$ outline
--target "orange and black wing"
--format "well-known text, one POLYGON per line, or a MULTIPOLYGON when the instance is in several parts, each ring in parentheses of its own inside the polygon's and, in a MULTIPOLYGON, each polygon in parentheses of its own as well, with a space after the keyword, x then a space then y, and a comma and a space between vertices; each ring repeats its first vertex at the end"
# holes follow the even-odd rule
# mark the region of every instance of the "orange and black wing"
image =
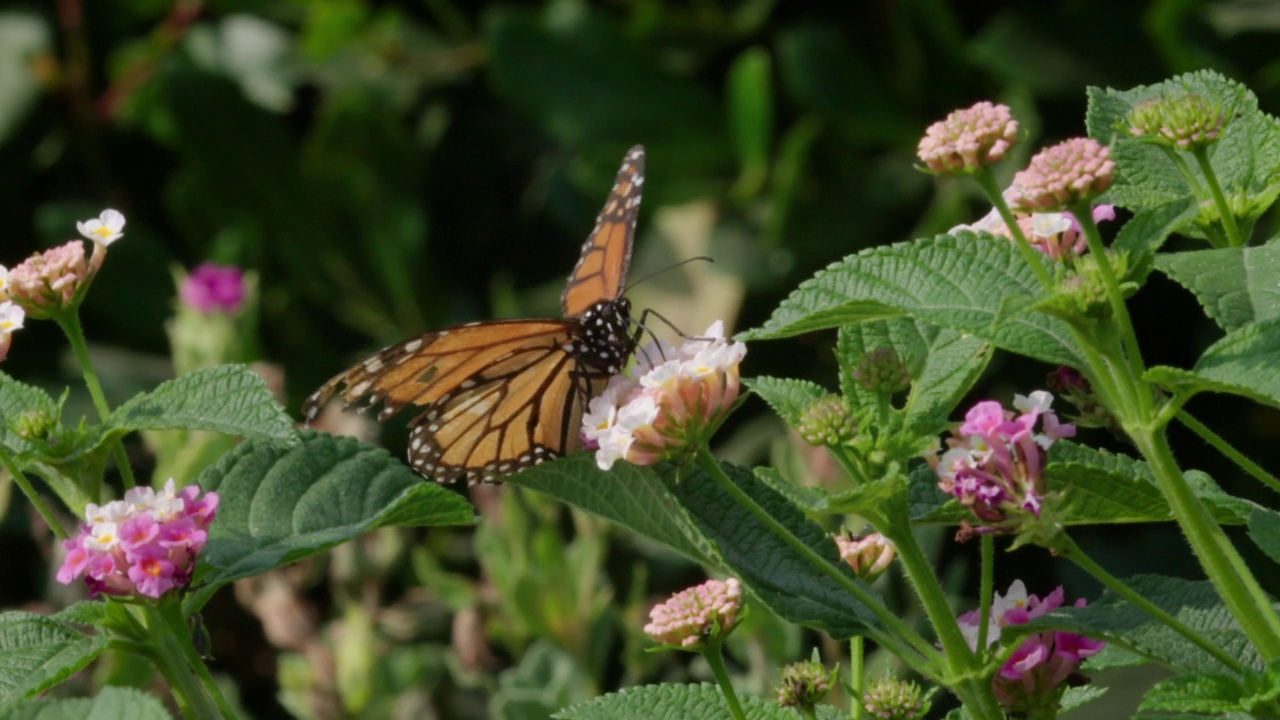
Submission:
POLYGON ((564 318, 577 318, 597 302, 617 300, 623 293, 629 265, 644 181, 644 148, 638 145, 629 150, 617 175, 609 196, 597 219, 595 226, 582 248, 579 260, 570 277, 561 299, 564 318))
POLYGON ((303 414, 309 423, 329 399, 338 393, 347 404, 384 405, 377 418, 383 420, 411 405, 423 410, 411 423, 408 460, 418 472, 444 482, 466 477, 471 481, 491 481, 578 448, 581 417, 586 400, 576 386, 584 381, 575 375, 576 361, 570 350, 576 323, 551 320, 522 320, 479 323, 430 334, 392 346, 330 380, 307 400, 303 414))

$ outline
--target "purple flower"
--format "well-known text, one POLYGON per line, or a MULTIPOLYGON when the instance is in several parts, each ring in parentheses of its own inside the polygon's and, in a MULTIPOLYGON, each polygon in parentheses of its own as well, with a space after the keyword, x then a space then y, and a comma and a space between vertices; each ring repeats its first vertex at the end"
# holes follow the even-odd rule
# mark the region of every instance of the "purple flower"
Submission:
POLYGON ((242 309, 246 293, 243 273, 239 268, 232 266, 222 266, 211 263, 203 263, 182 281, 180 295, 183 303, 201 313, 210 314, 216 312, 231 314, 237 313, 242 309))
POLYGON ((200 497, 198 486, 189 486, 178 492, 171 478, 159 492, 149 488, 135 488, 128 491, 123 499, 100 506, 89 503, 78 535, 63 542, 67 556, 57 574, 57 581, 66 584, 83 575, 91 594, 138 595, 156 598, 173 589, 187 587, 197 556, 207 541, 207 528, 216 516, 218 501, 216 493, 209 492, 200 497))

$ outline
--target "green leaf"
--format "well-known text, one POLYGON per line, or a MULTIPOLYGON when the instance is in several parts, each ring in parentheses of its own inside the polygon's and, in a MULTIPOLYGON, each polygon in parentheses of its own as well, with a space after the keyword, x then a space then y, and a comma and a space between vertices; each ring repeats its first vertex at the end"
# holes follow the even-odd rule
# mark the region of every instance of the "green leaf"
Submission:
MULTIPOLYGON (((686 720, 690 718, 701 720, 729 720, 733 717, 719 687, 708 683, 696 684, 666 684, 627 688, 562 710, 553 716, 561 720, 686 720)), ((798 716, 794 710, 750 695, 738 694, 745 716, 750 720, 795 720, 798 716)), ((818 705, 816 714, 823 720, 835 720, 848 717, 830 705, 818 705)))
MULTIPOLYGON (((866 626, 879 627, 879 622, 868 608, 858 603, 848 591, 816 567, 798 550, 787 544, 745 506, 699 469, 674 484, 672 491, 695 520, 703 533, 717 545, 725 567, 778 615, 794 623, 822 629, 837 639, 845 639, 866 630, 866 626)), ((818 555, 874 596, 875 591, 855 578, 848 566, 840 560, 835 543, 820 526, 806 518, 801 509, 757 479, 749 469, 722 464, 722 468, 732 482, 769 516, 818 555)))
POLYGON ((772 63, 768 51, 760 47, 752 47, 742 52, 729 70, 728 87, 729 123, 741 168, 736 192, 739 197, 750 198, 759 192, 768 176, 770 157, 770 144, 774 134, 772 63))
MULTIPOLYGON (((1070 631, 1112 643, 1156 662, 1162 663, 1184 672, 1221 672, 1228 669, 1216 659, 1140 609, 1107 590, 1099 600, 1081 608, 1059 608, 1025 625, 1011 626, 1005 630, 1020 634, 1049 629, 1070 631)), ((1220 599, 1210 582, 1146 575, 1125 579, 1127 585, 1247 666, 1259 669, 1263 667, 1263 660, 1220 599)))
POLYGON ((1216 713, 1239 710, 1244 690, 1239 679, 1230 675, 1213 673, 1180 676, 1159 682, 1145 695, 1139 709, 1151 711, 1186 711, 1216 713))
MULTIPOLYGON (((1147 278, 1158 259, 1156 253, 1171 234, 1177 231, 1195 218, 1199 210, 1198 205, 1192 198, 1184 198, 1160 206, 1139 210, 1119 231, 1113 244, 1114 249, 1128 254, 1129 279, 1141 285, 1147 278)), ((1170 256, 1166 254, 1159 256, 1161 260, 1170 256)))
POLYGON ((1106 693, 1109 688, 1090 685, 1080 687, 1072 687, 1067 689, 1060 701, 1061 705, 1059 712, 1066 712, 1084 705, 1097 699, 1106 693))
POLYGON ((121 718, 132 720, 172 720, 172 716, 166 711, 160 700, 135 688, 107 686, 103 688, 94 698, 49 698, 27 702, 0 712, 0 720, 115 720, 121 718))
POLYGON ((797 427, 814 402, 831 393, 821 386, 805 380, 765 377, 743 379, 744 384, 753 392, 758 395, 791 427, 797 427))
POLYGON ((38 450, 31 442, 17 434, 14 427, 15 422, 23 413, 32 412, 46 414, 53 419, 58 414, 58 405, 47 393, 40 389, 20 382, 0 371, 0 445, 7 452, 13 455, 21 455, 38 450))
POLYGON ((1280 317, 1280 239, 1274 239, 1263 245, 1255 247, 1214 249, 1165 254, 1156 258, 1155 267, 1194 294, 1210 318, 1226 331, 1233 331, 1253 322, 1280 317))
POLYGON ((163 383, 153 391, 136 396, 115 410, 104 424, 111 431, 126 433, 142 429, 156 430, 173 429, 209 430, 256 440, 290 440, 296 435, 293 422, 275 400, 262 377, 244 365, 223 365, 194 371, 176 379, 163 383))
POLYGON ((762 327, 743 333, 743 339, 776 339, 827 328, 909 316, 927 324, 950 328, 990 342, 999 347, 1050 363, 1081 367, 1086 365, 1066 323, 1038 312, 1011 311, 1044 298, 1040 285, 1010 241, 988 235, 962 232, 869 249, 833 264, 805 282, 782 303, 762 327))
POLYGON ((695 561, 716 567, 722 566, 717 550, 704 536, 655 470, 619 462, 608 472, 599 469, 589 453, 578 453, 565 458, 538 465, 508 478, 507 483, 535 490, 607 519, 672 548, 695 561))
POLYGON ((425 480, 386 452, 350 439, 308 431, 301 434, 300 442, 290 447, 267 441, 246 441, 200 475, 199 484, 206 490, 218 492, 220 504, 217 518, 210 528, 209 542, 201 555, 197 580, 203 584, 197 606, 218 586, 317 554, 370 530, 388 525, 465 525, 474 522, 472 508, 461 496, 425 480))
POLYGON ((1254 509, 1248 520, 1248 532, 1250 537, 1254 542, 1273 562, 1280 563, 1280 514, 1273 510, 1258 507, 1254 509))
MULTIPOLYGON (((1165 522, 1173 520, 1173 515, 1148 466, 1143 461, 1067 441, 1058 441, 1051 448, 1044 473, 1048 494, 1058 522, 1068 525, 1165 522)), ((920 466, 910 474, 909 503, 912 518, 917 522, 932 524, 953 524, 972 519, 971 514, 956 501, 937 489, 937 477, 927 466, 920 466)), ((1185 477, 1198 497, 1205 503, 1216 521, 1225 524, 1244 524, 1256 505, 1226 494, 1204 473, 1189 470, 1185 477)))
POLYGON ((1147 379, 1188 397, 1206 391, 1234 394, 1246 397, 1263 404, 1280 407, 1280 372, 1275 371, 1280 365, 1280 316, 1267 320, 1248 324, 1232 331, 1205 351, 1191 371, 1165 366, 1152 367, 1145 375, 1147 379))
MULTIPOLYGON (((1116 129, 1125 126, 1125 116, 1139 103, 1162 96, 1171 97, 1193 94, 1217 103, 1228 120, 1219 141, 1209 148, 1211 164, 1233 210, 1247 229, 1276 198, 1276 180, 1280 175, 1280 129, 1274 119, 1259 111, 1256 97, 1244 86, 1211 71, 1200 71, 1183 75, 1152 86, 1142 86, 1126 91, 1089 89, 1089 106, 1086 117, 1090 136, 1110 145, 1117 168, 1117 178, 1105 198, 1135 211, 1155 207, 1192 196, 1192 190, 1162 149, 1116 129)), ((1216 209, 1206 202, 1202 207, 1200 226, 1217 222, 1216 209)), ((1204 188, 1204 179, 1198 167, 1183 153, 1190 171, 1204 188)))
POLYGON ((844 393, 858 409, 876 407, 876 394, 866 391, 857 383, 852 374, 861 358, 869 352, 884 347, 892 348, 909 368, 912 380, 910 393, 903 407, 910 425, 917 419, 944 419, 985 370, 991 356, 989 344, 973 336, 955 330, 939 328, 905 318, 896 318, 841 327, 837 347, 841 371, 841 385, 844 393))
POLYGON ((108 640, 105 633, 88 635, 54 618, 27 612, 7 612, 0 615, 0 703, 7 703, 48 690, 81 670, 106 649, 108 640))

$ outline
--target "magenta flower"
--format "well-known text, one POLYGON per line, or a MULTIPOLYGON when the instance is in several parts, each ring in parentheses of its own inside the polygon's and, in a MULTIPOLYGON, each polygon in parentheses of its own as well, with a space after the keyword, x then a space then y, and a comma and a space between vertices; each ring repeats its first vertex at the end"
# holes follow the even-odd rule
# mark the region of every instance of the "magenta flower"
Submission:
POLYGON ((584 416, 581 433, 585 446, 596 449, 597 466, 608 471, 618 459, 641 465, 650 465, 688 452, 706 439, 724 419, 738 397, 740 386, 738 366, 745 355, 745 344, 725 340, 722 322, 717 321, 700 336, 677 348, 655 345, 642 349, 637 367, 640 374, 638 381, 622 375, 613 377, 601 395, 592 399, 584 416))
POLYGON ((1052 211, 1061 210, 1098 196, 1112 185, 1115 166, 1110 157, 1110 149, 1090 138, 1073 138, 1042 151, 1032 158, 1027 168, 1015 174, 1013 183, 1019 190, 1016 199, 1016 209, 1024 211, 1052 211))
POLYGON ((180 296, 184 304, 204 314, 219 312, 230 314, 238 313, 243 308, 246 292, 243 272, 239 268, 232 266, 222 266, 211 263, 204 263, 196 268, 183 281, 180 288, 180 296))
POLYGON ((89 503, 78 535, 63 542, 67 556, 56 577, 59 582, 66 584, 83 575, 91 594, 136 595, 157 598, 175 588, 185 588, 190 581, 197 556, 207 541, 207 528, 216 516, 219 496, 211 491, 200 498, 198 486, 189 486, 177 491, 171 478, 160 492, 147 487, 128 490, 123 499, 100 506, 89 503))
POLYGON ((982 167, 999 161, 1017 141, 1018 123, 1013 119, 1008 106, 982 101, 966 109, 954 111, 944 119, 930 126, 918 146, 918 156, 931 171, 939 173, 973 172, 982 167))
POLYGON ((723 639, 733 629, 741 604, 741 587, 738 580, 731 578, 724 581, 710 580, 700 585, 679 592, 650 611, 650 621, 644 628, 644 632, 663 644, 693 650, 708 638, 723 639))
MULTIPOLYGON (((1076 681, 1083 679, 1077 669, 1084 659, 1101 651, 1106 644, 1075 633, 1051 630, 1033 635, 1023 640, 1003 664, 993 681, 993 688, 1000 703, 1010 712, 1023 713, 1031 710, 1056 707, 1069 677, 1076 681)), ((1014 582, 1005 597, 997 593, 993 599, 988 630, 988 646, 997 643, 1004 628, 1024 624, 1062 606, 1064 599, 1063 589, 1059 587, 1043 599, 1026 593, 1025 585, 1020 580, 1014 582)), ((978 633, 979 611, 975 610, 958 618, 963 632, 975 650, 978 633)), ((1075 607, 1083 607, 1086 603, 1083 597, 1075 602, 1075 607)))
POLYGON ((1014 407, 1022 413, 1017 416, 994 401, 981 401, 969 410, 965 419, 948 443, 949 449, 934 461, 940 488, 955 497, 990 529, 1011 519, 1040 514, 1044 495, 1042 476, 1046 452, 1055 440, 1075 435, 1074 425, 1061 423, 1049 408, 1054 397, 1045 391, 1037 391, 1028 396, 1015 396, 1014 407), (1039 421, 1043 432, 1034 432, 1039 421))

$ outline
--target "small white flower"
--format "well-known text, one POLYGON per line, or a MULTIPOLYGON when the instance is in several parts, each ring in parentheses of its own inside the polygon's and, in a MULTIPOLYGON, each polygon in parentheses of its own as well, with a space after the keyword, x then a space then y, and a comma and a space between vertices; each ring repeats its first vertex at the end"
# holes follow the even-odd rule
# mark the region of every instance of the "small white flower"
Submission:
POLYGON ((76 223, 78 230, 86 238, 105 247, 123 236, 123 231, 126 221, 123 214, 113 209, 107 209, 102 212, 98 218, 76 223))
POLYGON ((1031 216, 1030 231, 1035 237, 1043 239, 1051 238, 1072 229, 1073 225, 1071 216, 1067 213, 1036 213, 1031 216))
POLYGON ((8 279, 9 271, 5 266, 0 265, 0 299, 5 299, 8 297, 9 277, 8 279))
POLYGON ((119 543, 118 528, 117 524, 112 522, 99 522, 93 526, 91 536, 85 539, 84 545, 87 550, 95 549, 104 552, 110 552, 119 543))
POLYGON ((25 310, 11 301, 0 302, 0 335, 6 335, 23 327, 25 316, 25 310))
POLYGON ((614 376, 609 382, 602 394, 589 400, 588 410, 582 417, 582 432, 585 439, 591 441, 598 441, 611 431, 617 420, 617 413, 624 397, 635 388, 635 382, 623 376, 614 376))

